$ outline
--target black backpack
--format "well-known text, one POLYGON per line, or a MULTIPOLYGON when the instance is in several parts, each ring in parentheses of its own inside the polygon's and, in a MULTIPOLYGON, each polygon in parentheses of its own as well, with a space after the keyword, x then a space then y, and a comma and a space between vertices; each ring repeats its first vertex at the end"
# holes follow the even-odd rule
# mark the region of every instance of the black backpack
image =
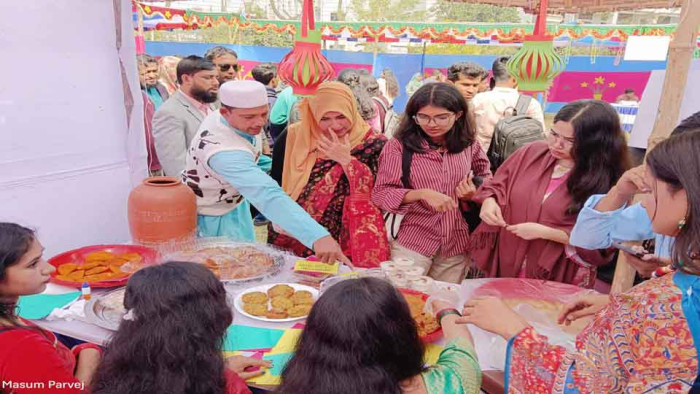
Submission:
POLYGON ((537 120, 529 116, 525 115, 530 104, 533 99, 530 96, 520 95, 512 114, 503 118, 496 124, 491 142, 488 150, 487 155, 491 164, 491 170, 494 174, 498 168, 510 155, 520 148, 532 142, 544 139, 543 128, 541 123, 537 120))

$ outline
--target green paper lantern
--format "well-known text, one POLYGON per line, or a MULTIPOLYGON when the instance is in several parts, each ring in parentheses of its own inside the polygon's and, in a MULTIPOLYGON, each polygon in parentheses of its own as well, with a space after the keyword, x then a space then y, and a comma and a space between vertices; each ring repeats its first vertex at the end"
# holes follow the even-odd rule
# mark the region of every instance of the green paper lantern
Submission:
POLYGON ((543 39, 539 40, 526 40, 523 44, 522 48, 509 60, 506 66, 510 72, 518 82, 518 89, 526 91, 545 91, 550 85, 554 78, 564 70, 564 62, 554 49, 553 42, 551 39, 543 39))

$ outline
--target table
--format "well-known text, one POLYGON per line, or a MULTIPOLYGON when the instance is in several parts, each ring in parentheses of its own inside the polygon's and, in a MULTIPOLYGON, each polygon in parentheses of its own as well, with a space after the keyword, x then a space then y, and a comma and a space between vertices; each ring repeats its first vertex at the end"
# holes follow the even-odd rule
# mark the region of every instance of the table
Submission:
MULTIPOLYGON (((504 378, 503 369, 505 354, 505 341, 501 338, 472 326, 469 327, 475 340, 475 347, 483 373, 482 390, 489 394, 500 394, 504 392, 504 378)), ((106 344, 113 332, 85 321, 77 320, 68 321, 64 320, 34 320, 36 324, 48 330, 64 335, 102 345, 106 344)), ((515 287, 524 287, 544 294, 548 290, 556 291, 568 285, 559 284, 548 282, 523 279, 475 279, 464 281, 459 288, 460 303, 464 302, 474 294, 475 290, 488 283, 496 283, 505 281, 506 288, 515 287), (515 281, 520 286, 510 286, 510 281, 515 281)), ((248 285, 244 287, 226 286, 227 292, 233 297, 248 287, 268 283, 277 283, 293 281, 292 274, 293 265, 297 258, 291 257, 285 259, 285 265, 280 273, 275 277, 248 285)), ((234 313, 234 324, 268 328, 285 329, 291 328, 297 322, 282 322, 278 323, 266 322, 248 318, 239 313, 234 313)), ((57 294, 76 290, 63 286, 49 284, 46 293, 57 294)), ((438 287, 457 286, 452 284, 436 282, 438 287)), ((94 295, 104 294, 107 290, 95 289, 94 295)), ((443 337, 437 344, 444 345, 445 341, 443 337)), ((274 387, 259 387, 265 389, 274 389, 274 387)))
MULTIPOLYGON (((85 341, 105 346, 113 332, 88 322, 87 320, 56 320, 50 321, 44 319, 33 321, 39 326, 57 333, 85 341)), ((285 264, 280 273, 272 278, 251 283, 245 286, 235 285, 224 285, 229 296, 229 301, 232 307, 235 296, 249 287, 270 283, 294 282, 293 277, 293 268, 295 261, 299 258, 291 257, 285 257, 285 264)), ((278 323, 266 322, 252 319, 234 311, 234 319, 232 324, 266 328, 283 329, 291 328, 296 322, 282 322, 278 323)), ((75 291, 76 289, 60 285, 49 283, 45 292, 48 294, 61 294, 75 291)), ((92 289, 92 293, 93 297, 98 296, 114 289, 92 289)))

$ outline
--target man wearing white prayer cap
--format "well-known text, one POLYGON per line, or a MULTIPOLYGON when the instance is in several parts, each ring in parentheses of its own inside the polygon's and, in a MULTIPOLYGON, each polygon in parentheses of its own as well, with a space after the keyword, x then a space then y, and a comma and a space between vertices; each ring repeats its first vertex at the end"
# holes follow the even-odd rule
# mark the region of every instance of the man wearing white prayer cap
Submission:
POLYGON ((224 83, 219 90, 221 108, 207 116, 200 127, 188 150, 183 180, 196 194, 198 209, 198 235, 203 237, 224 236, 240 241, 255 242, 254 226, 247 204, 241 205, 244 200, 248 200, 267 218, 302 243, 315 251, 316 256, 327 262, 338 260, 349 263, 339 246, 326 229, 316 222, 309 214, 287 195, 275 181, 266 173, 270 168, 270 159, 263 155, 261 160, 262 131, 267 122, 269 109, 266 87, 257 81, 238 80, 224 83))

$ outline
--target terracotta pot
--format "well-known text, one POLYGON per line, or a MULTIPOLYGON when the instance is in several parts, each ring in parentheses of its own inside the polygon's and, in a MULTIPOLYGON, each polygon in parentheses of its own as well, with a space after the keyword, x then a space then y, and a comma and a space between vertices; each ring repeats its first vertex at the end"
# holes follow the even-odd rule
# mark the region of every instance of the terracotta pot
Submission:
POLYGON ((197 225, 197 214, 196 199, 192 190, 178 179, 173 177, 152 177, 144 180, 142 184, 131 190, 128 201, 128 217, 132 239, 136 243, 148 246, 157 246, 167 243, 193 240, 197 225))

